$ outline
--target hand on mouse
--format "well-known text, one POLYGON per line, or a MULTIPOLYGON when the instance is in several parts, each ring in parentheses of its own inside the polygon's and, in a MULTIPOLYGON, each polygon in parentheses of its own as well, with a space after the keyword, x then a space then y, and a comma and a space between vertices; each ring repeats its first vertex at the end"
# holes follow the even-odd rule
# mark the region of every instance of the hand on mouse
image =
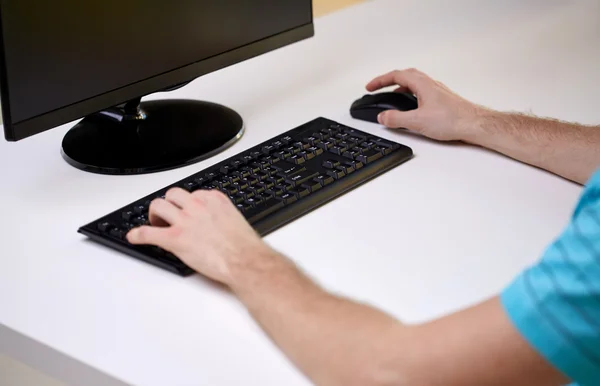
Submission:
POLYGON ((236 273, 242 272, 249 267, 255 268, 261 264, 268 264, 279 256, 266 245, 233 204, 224 194, 215 190, 201 190, 191 193, 179 188, 168 190, 165 199, 158 199, 152 202, 149 211, 151 226, 143 226, 132 230, 127 234, 128 241, 133 244, 158 246, 174 254, 194 270, 208 277, 231 287, 235 284, 236 273))
POLYGON ((410 69, 399 71, 394 71, 376 78, 369 83, 366 87, 368 91, 373 92, 388 86, 398 85, 397 92, 411 92, 418 97, 419 109, 403 112, 390 110, 380 114, 378 119, 381 124, 391 128, 405 128, 422 134, 433 139, 444 141, 459 140, 467 141, 470 135, 470 131, 479 115, 486 111, 486 109, 467 100, 454 93, 443 84, 434 80, 425 74, 415 69, 410 69))

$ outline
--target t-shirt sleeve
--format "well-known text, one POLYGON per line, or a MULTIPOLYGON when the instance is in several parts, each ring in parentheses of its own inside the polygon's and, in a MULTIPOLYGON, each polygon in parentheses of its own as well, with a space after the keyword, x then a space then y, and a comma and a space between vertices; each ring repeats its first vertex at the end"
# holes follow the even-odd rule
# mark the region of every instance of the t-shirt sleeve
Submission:
POLYGON ((507 314, 515 326, 529 343, 550 363, 575 382, 581 385, 600 385, 600 194, 585 195, 565 231, 548 247, 539 263, 523 272, 501 293, 501 300, 507 314))

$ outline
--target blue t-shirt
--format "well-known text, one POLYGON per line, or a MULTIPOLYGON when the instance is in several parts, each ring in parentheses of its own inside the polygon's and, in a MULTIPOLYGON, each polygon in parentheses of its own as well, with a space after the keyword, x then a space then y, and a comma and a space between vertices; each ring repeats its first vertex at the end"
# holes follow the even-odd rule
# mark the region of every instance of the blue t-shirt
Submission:
POLYGON ((600 385, 600 170, 588 182, 569 224, 563 232, 547 249, 541 261, 518 276, 515 280, 501 295, 502 304, 512 322, 528 342, 550 363, 573 381, 582 386, 600 385))

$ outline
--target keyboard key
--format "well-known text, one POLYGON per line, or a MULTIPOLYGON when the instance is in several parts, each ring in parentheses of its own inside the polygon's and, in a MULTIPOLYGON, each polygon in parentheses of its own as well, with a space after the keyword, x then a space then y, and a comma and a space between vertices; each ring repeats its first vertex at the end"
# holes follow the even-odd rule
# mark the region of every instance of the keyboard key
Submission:
POLYGON ((327 175, 331 176, 332 177, 336 180, 345 176, 345 174, 344 172, 339 170, 336 168, 335 170, 331 170, 327 171, 327 175))
POLYGON ((314 178, 314 181, 319 182, 323 187, 328 185, 334 182, 334 178, 330 176, 326 175, 319 175, 318 177, 314 178))
MULTIPOLYGON (((262 181, 269 177, 269 174, 268 174, 264 172, 259 172, 254 175, 254 176, 258 181, 262 181)), ((252 183, 251 185, 253 185, 252 183)))
POLYGON ((279 158, 280 160, 284 160, 292 156, 292 154, 291 153, 284 150, 280 151, 279 151, 273 154, 273 156, 279 158))
POLYGON ((230 196, 234 204, 240 204, 244 203, 245 199, 245 197, 242 193, 242 195, 236 193, 230 196))
POLYGON ((261 186, 262 187, 266 190, 268 190, 274 187, 274 183, 272 181, 268 181, 266 180, 264 181, 259 183, 257 186, 261 186))
POLYGON ((273 196, 280 196, 284 194, 285 192, 286 191, 280 188, 275 187, 273 188, 265 191, 265 193, 266 193, 273 196))
POLYGON ((285 181, 285 178, 283 176, 275 175, 268 179, 266 180, 268 181, 272 181, 276 184, 279 184, 285 181))
POLYGON ((254 151, 250 153, 249 156, 253 158, 253 159, 257 159, 263 156, 262 152, 254 151))
POLYGON ((349 150, 342 154, 344 157, 349 159, 354 160, 356 154, 357 155, 361 155, 349 150))
POLYGON ((300 155, 304 152, 301 152, 289 158, 288 160, 295 163, 299 165, 305 163, 306 161, 304 157, 304 156, 300 155))
POLYGON ((298 148, 293 146, 288 146, 290 147, 286 147, 284 150, 292 155, 296 154, 302 150, 298 148))
POLYGON ((380 152, 384 155, 387 155, 391 153, 393 151, 392 148, 377 146, 376 146, 372 149, 380 152))
POLYGON ((253 196, 246 199, 245 204, 250 205, 254 207, 261 202, 263 201, 257 197, 254 197, 254 194, 253 196))
POLYGON ((144 225, 148 224, 148 219, 144 216, 141 216, 133 218, 131 222, 136 225, 144 225))
POLYGON ((123 230, 118 228, 113 228, 111 229, 110 229, 109 233, 111 236, 120 240, 124 239, 125 235, 126 235, 126 231, 123 230))
POLYGON ((253 208, 248 209, 244 214, 247 220, 252 223, 260 220, 275 212, 280 209, 284 207, 285 202, 280 200, 274 199, 269 199, 264 201, 257 205, 253 208))
POLYGON ((132 211, 126 211, 122 213, 122 218, 123 220, 128 222, 132 220, 137 215, 132 211))
POLYGON ((278 149, 284 146, 284 143, 281 141, 276 141, 271 144, 271 146, 272 146, 276 149, 278 149))
POLYGON ((241 160, 238 159, 231 162, 230 165, 231 166, 235 169, 236 169, 244 165, 245 163, 241 160))
POLYGON ((342 171, 347 175, 348 175, 355 171, 355 168, 351 166, 345 165, 346 164, 339 166, 335 169, 342 171))
POLYGON ((266 190, 264 187, 257 185, 255 186, 249 187, 247 190, 254 193, 255 196, 259 195, 259 194, 264 192, 266 190))
POLYGON ((302 184, 305 182, 310 180, 319 175, 319 173, 307 170, 305 170, 298 173, 290 175, 286 178, 286 181, 294 186, 297 186, 302 184))
POLYGON ((340 161, 329 159, 330 160, 326 160, 323 164, 323 167, 329 169, 333 169, 341 165, 340 161))
POLYGON ((280 140, 283 144, 287 145, 291 143, 292 141, 293 143, 293 138, 290 136, 286 136, 280 139, 280 140))
POLYGON ((262 170, 262 174, 263 173, 267 174, 267 176, 271 176, 271 175, 276 173, 277 171, 277 169, 276 169, 271 166, 267 167, 266 167, 262 170))
POLYGON ((227 174, 234 171, 236 169, 233 166, 229 165, 225 165, 220 168, 220 172, 223 174, 227 174))
POLYGON ((287 205, 297 201, 297 197, 294 195, 290 193, 285 193, 279 196, 276 196, 276 200, 278 200, 282 202, 287 205))
POLYGON ((263 154, 268 155, 272 153, 272 152, 276 150, 277 149, 273 146, 271 145, 267 145, 263 147, 262 148, 261 150, 263 154))
POLYGON ((277 175, 284 177, 286 177, 292 174, 305 170, 305 167, 301 165, 295 165, 288 162, 284 162, 277 165, 273 165, 273 169, 275 169, 278 171, 277 175))
POLYGON ((335 146, 331 148, 330 151, 331 152, 338 155, 341 155, 349 149, 343 147, 337 146, 335 146))
POLYGON ((323 154, 323 149, 319 148, 315 146, 306 149, 306 153, 307 152, 314 154, 316 156, 323 154))
POLYGON ((209 173, 206 173, 205 177, 208 181, 212 181, 211 180, 218 177, 219 175, 215 172, 208 172, 209 173))
POLYGON ((363 163, 355 161, 349 161, 344 163, 346 164, 344 165, 354 168, 354 170, 358 170, 360 169, 364 166, 363 163))
POLYGON ((255 162, 250 164, 249 163, 248 167, 251 172, 251 173, 255 173, 261 170, 262 168, 260 164, 255 162))
POLYGON ((251 163, 255 158, 254 157, 250 155, 246 155, 241 158, 242 162, 245 164, 251 163))
POLYGON ((230 187, 224 188, 224 192, 228 195, 233 195, 238 192, 237 188, 233 186, 228 186, 230 187))
POLYGON ((321 140, 321 141, 326 139, 330 137, 329 133, 325 133, 321 132, 317 133, 316 132, 312 134, 312 137, 319 138, 317 139, 321 140))
POLYGON ((260 163, 261 167, 263 168, 272 164, 274 164, 280 161, 280 159, 276 157, 272 156, 266 156, 268 157, 264 157, 260 163), (266 161, 266 165, 265 163, 266 161))
POLYGON ((106 222, 100 222, 97 227, 100 232, 107 232, 115 226, 112 223, 108 222, 104 221, 106 222))
POLYGON ((301 156, 307 161, 316 157, 316 155, 315 154, 310 152, 307 150, 305 151, 303 151, 297 154, 299 156, 301 156))
POLYGON ((136 205, 135 207, 134 205, 133 211, 135 214, 140 215, 146 213, 148 210, 148 206, 144 205, 136 205))
POLYGON ((240 181, 232 183, 231 186, 232 187, 236 188, 239 191, 246 189, 248 187, 248 183, 240 180, 240 181))
POLYGON ((362 162, 366 164, 373 162, 383 157, 382 153, 377 151, 373 149, 371 149, 364 152, 363 151, 363 155, 357 157, 356 160, 360 162, 362 162))
POLYGON ((380 138, 371 138, 370 141, 371 141, 376 145, 380 147, 387 148, 393 150, 399 147, 398 145, 384 139, 380 138))
POLYGON ((304 150, 310 147, 311 145, 307 143, 300 142, 296 142, 292 145, 295 147, 301 150, 304 150))
POLYGON ((288 192, 289 194, 293 194, 294 195, 298 198, 302 198, 307 196, 310 194, 310 190, 305 187, 301 186, 296 186, 296 187, 289 189, 288 192))
POLYGON ((213 182, 220 188, 224 188, 230 185, 231 183, 229 179, 224 177, 223 177, 213 182))
MULTIPOLYGON (((251 168, 246 168, 242 169, 232 173, 231 176, 236 177, 239 179, 246 178, 252 175, 253 173, 251 168)), ((231 181, 229 182, 233 182, 235 181, 231 181)))
POLYGON ((316 191, 322 188, 321 182, 313 180, 307 182, 301 185, 303 187, 309 190, 311 193, 316 191))
POLYGON ((358 130, 350 128, 344 128, 343 131, 344 133, 349 135, 362 141, 366 140, 366 136, 358 131, 358 130))
POLYGON ((193 180, 200 186, 201 186, 206 183, 209 182, 207 178, 205 177, 197 177, 193 180))
POLYGON ((192 192, 199 189, 200 187, 200 185, 195 181, 187 181, 189 182, 185 182, 182 186, 183 189, 189 192, 192 192))
POLYGON ((317 148, 318 147, 324 150, 328 150, 335 146, 335 143, 331 141, 324 141, 326 142, 322 142, 318 144, 317 143, 317 148))
POLYGON ((315 144, 321 142, 319 138, 314 136, 310 136, 310 137, 303 138, 303 141, 311 145, 311 146, 315 146, 315 144))
POLYGON ((370 149, 377 145, 373 142, 369 141, 365 141, 360 144, 360 146, 366 149, 370 149))

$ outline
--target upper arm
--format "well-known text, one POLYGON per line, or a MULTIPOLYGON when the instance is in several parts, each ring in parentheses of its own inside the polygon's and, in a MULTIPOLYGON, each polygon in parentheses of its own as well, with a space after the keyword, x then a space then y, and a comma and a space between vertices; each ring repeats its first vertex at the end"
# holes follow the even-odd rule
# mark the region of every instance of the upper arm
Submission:
POLYGON ((418 339, 412 361, 415 367, 412 373, 422 377, 422 384, 458 385, 467 384, 555 385, 568 383, 566 379, 572 379, 582 385, 597 384, 600 377, 600 190, 588 189, 567 228, 547 249, 540 262, 519 275, 500 296, 470 309, 416 328, 418 339))

